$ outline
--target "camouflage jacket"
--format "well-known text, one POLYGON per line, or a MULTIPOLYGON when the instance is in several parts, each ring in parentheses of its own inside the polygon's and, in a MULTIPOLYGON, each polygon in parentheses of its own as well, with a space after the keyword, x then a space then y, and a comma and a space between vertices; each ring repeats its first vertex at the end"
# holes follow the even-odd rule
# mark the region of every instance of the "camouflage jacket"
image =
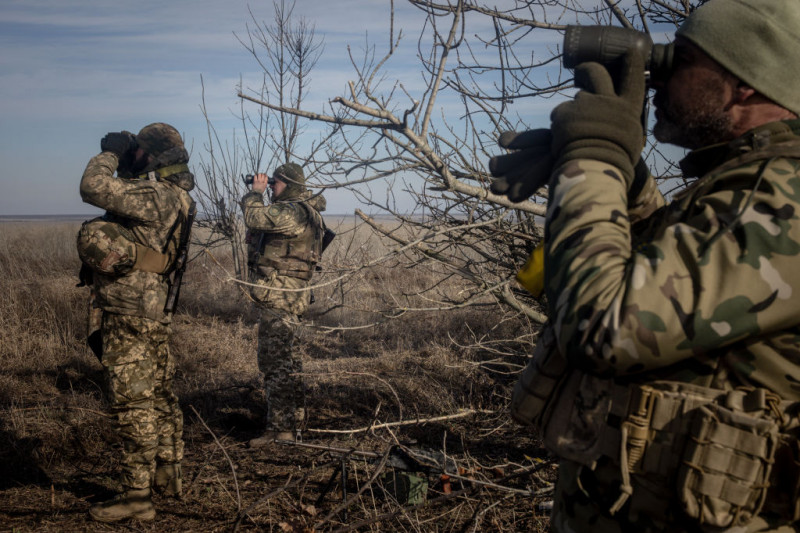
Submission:
POLYGON ((800 318, 792 290, 800 284, 800 120, 766 124, 727 144, 694 151, 681 164, 688 177, 698 176, 697 180, 670 203, 638 221, 630 207, 625 183, 615 168, 594 160, 573 160, 553 174, 546 224, 546 287, 555 346, 573 366, 593 375, 611 377, 622 382, 645 382, 656 379, 679 381, 724 390, 742 386, 764 387, 789 400, 800 400, 800 318))
POLYGON ((322 195, 313 196, 308 191, 295 198, 280 200, 264 206, 262 193, 251 191, 244 196, 241 203, 245 224, 248 229, 248 260, 250 265, 252 281, 258 285, 251 290, 251 294, 257 302, 301 316, 310 304, 310 291, 301 289, 308 287, 313 267, 319 259, 323 232, 325 227, 320 212, 326 209, 326 200, 322 195), (269 290, 268 288, 287 290, 269 290))
MULTIPOLYGON (((90 160, 83 175, 80 185, 80 193, 84 202, 106 210, 107 215, 130 230, 140 244, 161 252, 165 250, 171 239, 180 238, 182 219, 184 222, 192 201, 188 191, 193 188, 194 182, 190 172, 181 173, 181 187, 168 180, 130 179, 113 177, 118 165, 118 157, 110 152, 103 152, 90 160)), ((94 286, 97 302, 104 311, 125 315, 138 316, 166 323, 171 322, 171 315, 164 312, 169 285, 169 281, 166 275, 138 270, 133 270, 124 275, 112 277, 94 273, 94 286)))

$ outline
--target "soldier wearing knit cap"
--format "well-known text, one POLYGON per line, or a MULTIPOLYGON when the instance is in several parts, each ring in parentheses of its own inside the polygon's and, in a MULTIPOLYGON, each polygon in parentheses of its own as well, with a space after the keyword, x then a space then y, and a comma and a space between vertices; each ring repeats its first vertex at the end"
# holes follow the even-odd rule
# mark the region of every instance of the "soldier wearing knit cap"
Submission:
POLYGON ((257 356, 258 366, 263 374, 267 405, 267 416, 265 434, 248 442, 251 448, 260 448, 277 440, 294 440, 301 429, 305 416, 305 398, 301 358, 295 343, 302 316, 310 304, 310 282, 322 252, 322 241, 326 226, 320 214, 326 207, 325 197, 313 194, 306 189, 304 172, 298 164, 289 162, 278 167, 270 180, 265 173, 254 175, 252 190, 244 196, 241 203, 248 232, 248 261, 252 281, 257 285, 250 291, 260 310, 257 356), (271 189, 271 204, 264 205, 263 194, 268 185, 271 189))
POLYGON ((800 0, 709 0, 692 13, 676 32, 674 64, 668 78, 655 81, 656 139, 693 150, 680 162, 684 176, 694 182, 667 204, 642 162, 643 134, 639 119, 645 94, 644 59, 635 49, 627 52, 616 79, 600 63, 583 63, 575 68, 576 98, 556 106, 551 115, 552 157, 543 270, 550 315, 531 359, 512 393, 511 414, 518 422, 536 427, 548 449, 561 459, 550 527, 557 532, 798 532, 800 517, 800 322, 795 292, 800 284, 800 0))

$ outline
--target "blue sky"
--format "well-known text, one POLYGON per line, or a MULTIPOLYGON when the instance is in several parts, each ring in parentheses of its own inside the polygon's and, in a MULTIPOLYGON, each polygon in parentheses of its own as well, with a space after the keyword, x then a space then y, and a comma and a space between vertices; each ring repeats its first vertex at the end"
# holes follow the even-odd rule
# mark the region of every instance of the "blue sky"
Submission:
MULTIPOLYGON (((261 78, 259 67, 233 34, 246 35, 251 10, 258 21, 271 22, 273 14, 272 1, 214 0, 187 0, 119 2, 96 0, 2 0, 0 7, 0 113, 0 215, 78 214, 95 212, 80 201, 78 183, 87 161, 99 151, 99 140, 107 131, 136 130, 157 120, 173 124, 197 153, 206 138, 205 120, 201 112, 201 75, 204 79, 206 107, 213 122, 223 132, 237 125, 231 114, 240 106, 236 93, 240 77, 257 85, 261 78)), ((381 0, 298 0, 295 13, 312 21, 326 48, 312 76, 329 94, 312 91, 309 107, 313 108, 341 92, 353 72, 347 60, 346 45, 363 46, 368 29, 370 41, 386 46, 389 23, 389 2, 381 0)), ((421 14, 397 1, 396 24, 421 25, 421 14)), ((352 207, 341 201, 330 206, 330 212, 352 212, 352 207)), ((413 36, 405 48, 410 62, 416 50, 413 36)), ((402 58, 395 64, 402 69, 402 58)))

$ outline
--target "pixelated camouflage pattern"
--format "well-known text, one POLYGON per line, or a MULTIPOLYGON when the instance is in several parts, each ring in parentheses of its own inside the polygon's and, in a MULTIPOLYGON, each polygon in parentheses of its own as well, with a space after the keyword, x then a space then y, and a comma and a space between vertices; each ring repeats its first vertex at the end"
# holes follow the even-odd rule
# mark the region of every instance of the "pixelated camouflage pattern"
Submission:
POLYGON ((169 351, 168 342, 171 332, 170 325, 146 318, 108 313, 103 314, 103 352, 102 361, 106 383, 106 393, 114 430, 122 440, 121 481, 123 487, 137 489, 150 488, 156 464, 173 464, 183 459, 184 445, 182 438, 183 416, 177 398, 172 391, 172 382, 175 371, 175 362, 169 351))
MULTIPOLYGON (((271 255, 281 250, 291 248, 302 254, 310 253, 314 248, 318 251, 321 247, 323 221, 319 212, 325 210, 325 200, 323 196, 310 197, 310 193, 306 193, 300 201, 281 201, 265 206, 261 193, 251 192, 243 197, 242 204, 245 223, 250 233, 250 241, 248 245, 248 257, 253 258, 258 254, 256 248, 264 234, 263 254, 257 257, 256 264, 251 264, 252 281, 263 287, 251 289, 251 294, 255 300, 267 306, 282 310, 300 316, 306 311, 310 302, 310 291, 270 291, 265 287, 296 289, 301 289, 309 286, 311 280, 305 280, 294 276, 282 275, 269 265, 270 261, 283 261, 291 258, 271 255), (316 228, 321 231, 313 232, 313 242, 309 241, 309 228, 316 228)), ((313 263, 307 263, 302 267, 307 270, 312 269, 313 263)))
MULTIPOLYGON (((257 258, 257 263, 251 265, 251 281, 259 286, 251 288, 251 294, 261 310, 258 338, 258 365, 264 376, 268 412, 267 430, 294 431, 301 426, 304 418, 305 397, 302 376, 302 362, 296 348, 296 336, 302 314, 306 311, 310 303, 310 290, 277 291, 273 289, 304 289, 310 285, 310 280, 281 274, 267 262, 272 259, 284 261, 285 257, 270 257, 268 251, 266 256, 257 258)), ((262 193, 250 192, 241 200, 245 223, 250 234, 248 257, 254 257, 261 233, 267 241, 280 241, 302 251, 321 246, 321 231, 315 238, 320 242, 306 242, 311 227, 324 227, 320 213, 326 206, 324 197, 304 193, 292 201, 280 201, 264 206, 262 193)), ((265 250, 285 249, 265 246, 265 250)))
POLYGON ((300 322, 298 316, 289 312, 262 305, 258 329, 258 350, 257 355, 258 367, 264 375, 267 409, 267 430, 294 431, 302 426, 305 410, 305 395, 302 374, 302 360, 295 346, 296 337, 300 322))
MULTIPOLYGON (((557 170, 551 183, 546 228, 546 285, 555 348, 565 355, 573 368, 623 383, 646 383, 657 379, 688 383, 727 391, 739 387, 759 387, 773 391, 786 400, 800 402, 800 318, 792 290, 800 284, 800 135, 800 120, 765 125, 726 145, 706 148, 692 153, 681 163, 687 175, 701 177, 668 205, 639 221, 628 208, 635 204, 643 214, 654 209, 628 200, 624 180, 615 167, 596 161, 574 160, 557 170)), ((632 499, 613 518, 607 511, 619 493, 620 467, 603 463, 593 470, 562 460, 552 523, 553 531, 720 531, 690 522, 676 509, 676 494, 634 482, 632 499)), ((796 531, 793 527, 761 515, 739 531, 796 531)))
POLYGON ((179 133, 173 126, 163 123, 153 123, 142 128, 136 136, 136 141, 139 147, 143 149, 146 153, 156 158, 163 153, 176 148, 184 148, 184 143, 179 133))
POLYGON ((111 276, 123 275, 131 270, 134 266, 137 252, 134 237, 126 228, 115 223, 110 222, 100 217, 82 223, 77 239, 77 247, 79 258, 94 271, 111 276))
MULTIPOLYGON (((80 191, 83 201, 106 210, 106 218, 122 225, 133 235, 137 242, 163 253, 175 254, 181 234, 181 221, 185 220, 192 201, 187 191, 193 187, 192 173, 184 173, 184 184, 180 186, 165 180, 154 181, 143 179, 124 179, 113 176, 118 164, 117 156, 109 152, 103 152, 90 160, 81 180, 80 191)), ((100 307, 109 312, 148 318, 168 323, 172 316, 163 312, 168 290, 168 279, 165 275, 137 270, 133 270, 122 276, 108 276, 98 273, 93 277, 100 307)))

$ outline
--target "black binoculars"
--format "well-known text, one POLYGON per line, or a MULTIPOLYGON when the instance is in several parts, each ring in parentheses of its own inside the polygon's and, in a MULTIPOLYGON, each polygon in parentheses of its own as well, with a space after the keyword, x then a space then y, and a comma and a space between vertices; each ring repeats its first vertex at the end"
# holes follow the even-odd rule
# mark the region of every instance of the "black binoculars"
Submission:
POLYGON ((582 62, 593 61, 607 66, 613 64, 631 48, 641 51, 645 59, 646 76, 649 83, 653 81, 666 81, 669 77, 673 67, 674 46, 670 44, 654 44, 648 34, 634 30, 620 27, 608 26, 572 26, 567 26, 563 44, 563 62, 565 67, 572 69, 582 62))
MULTIPOLYGON (((246 186, 250 186, 253 184, 254 178, 254 174, 247 174, 242 176, 242 180, 246 186)), ((269 186, 271 186, 275 184, 275 178, 271 177, 269 177, 267 182, 269 186)))

